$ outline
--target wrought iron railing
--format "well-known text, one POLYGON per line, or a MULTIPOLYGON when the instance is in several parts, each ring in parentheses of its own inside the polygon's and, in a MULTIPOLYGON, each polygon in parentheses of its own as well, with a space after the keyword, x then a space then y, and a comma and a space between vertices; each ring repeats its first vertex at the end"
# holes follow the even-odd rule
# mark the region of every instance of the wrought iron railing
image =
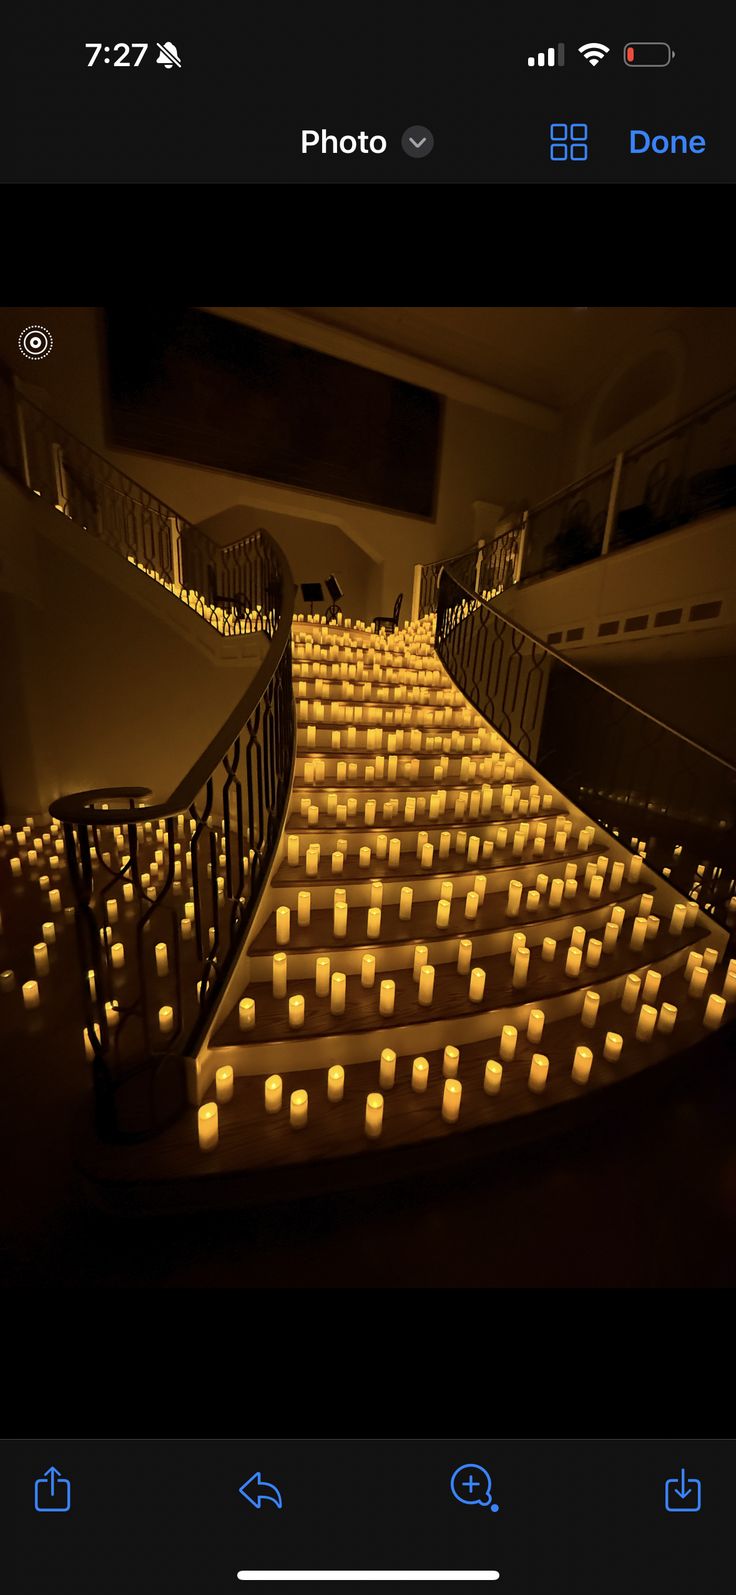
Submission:
POLYGON ((527 535, 523 574, 526 578, 545 575, 563 570, 597 557, 602 552, 610 497, 614 476, 614 464, 611 463, 599 471, 559 491, 531 509, 528 514, 527 535))
POLYGON ((730 930, 733 941, 736 924, 736 768, 598 682, 531 633, 507 619, 446 567, 440 576, 435 647, 458 688, 487 720, 560 791, 631 849, 642 851, 648 864, 730 930))
POLYGON ((295 750, 295 720, 291 673, 291 628, 294 588, 291 572, 279 547, 264 533, 276 624, 268 652, 250 686, 201 757, 166 801, 147 804, 147 788, 106 789, 67 795, 51 804, 51 814, 63 823, 67 864, 76 901, 75 914, 82 981, 87 1055, 93 1063, 98 1129, 108 1137, 152 1134, 180 1111, 184 1101, 185 1059, 194 1055, 241 947, 269 869, 286 810, 295 750))
POLYGON ((34 493, 160 583, 189 608, 226 636, 261 631, 272 637, 277 625, 276 596, 264 532, 261 528, 223 548, 160 499, 63 428, 16 389, 11 371, 0 365, 0 464, 34 493))
POLYGON ((461 552, 446 559, 422 566, 419 594, 418 619, 436 611, 438 586, 441 571, 447 565, 464 584, 489 596, 500 593, 516 579, 523 534, 523 518, 520 514, 518 523, 487 543, 480 540, 461 552))

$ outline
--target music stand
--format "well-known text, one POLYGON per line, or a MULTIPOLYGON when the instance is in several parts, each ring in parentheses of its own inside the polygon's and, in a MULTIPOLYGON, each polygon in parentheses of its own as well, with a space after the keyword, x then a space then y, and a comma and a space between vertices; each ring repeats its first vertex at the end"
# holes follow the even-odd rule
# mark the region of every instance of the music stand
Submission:
POLYGON ((301 583, 300 587, 303 601, 310 606, 310 618, 313 618, 313 609, 315 603, 322 603, 324 600, 323 588, 321 583, 301 583))
POLYGON ((328 593, 332 601, 325 611, 325 620, 337 619, 339 610, 339 601, 343 595, 343 591, 338 580, 334 574, 330 574, 325 580, 325 584, 328 593))

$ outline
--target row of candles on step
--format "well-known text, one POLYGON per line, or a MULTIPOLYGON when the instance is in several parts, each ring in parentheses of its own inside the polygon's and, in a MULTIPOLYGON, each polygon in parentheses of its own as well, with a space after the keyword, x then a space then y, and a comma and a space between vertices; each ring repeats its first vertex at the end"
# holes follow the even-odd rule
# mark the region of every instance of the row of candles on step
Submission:
MULTIPOLYGON (((356 718, 371 718, 374 705, 413 708, 427 706, 444 709, 448 725, 453 712, 469 717, 472 711, 465 706, 462 696, 452 687, 430 688, 393 679, 385 684, 376 684, 356 679, 352 667, 347 671, 328 673, 324 671, 307 679, 295 679, 294 690, 298 705, 298 716, 300 720, 306 719, 306 705, 311 704, 315 718, 325 719, 325 705, 330 707, 330 719, 352 718, 354 705, 356 718)), ((502 745, 498 734, 493 732, 497 745, 502 745)), ((387 708, 386 718, 390 721, 392 717, 387 708)), ((411 717, 405 712, 403 718, 411 717)))
MULTIPOLYGON (((461 778, 465 779, 468 773, 471 753, 479 753, 488 747, 487 740, 475 733, 445 732, 402 727, 396 730, 378 726, 365 728, 365 741, 358 742, 359 727, 353 724, 341 728, 333 728, 328 731, 331 751, 356 750, 366 753, 379 752, 385 747, 387 754, 408 751, 413 753, 442 751, 466 759, 465 769, 461 769, 461 778), (470 751, 466 752, 469 741, 470 751)), ((306 726, 305 744, 307 749, 316 749, 318 726, 313 722, 306 726)))
MULTIPOLYGON (((514 812, 514 790, 504 785, 499 795, 493 786, 484 783, 479 789, 458 791, 453 799, 446 789, 439 789, 427 794, 407 794, 404 798, 403 816, 406 823, 413 823, 417 816, 435 820, 446 815, 450 803, 453 819, 490 818, 493 807, 500 808, 504 819, 511 818, 514 812)), ((520 856, 530 839, 539 844, 536 853, 543 852, 549 822, 539 819, 528 822, 523 816, 538 813, 540 805, 545 812, 552 807, 552 794, 540 794, 538 787, 532 785, 528 798, 520 800, 518 811, 521 822, 513 829, 513 852, 520 856)), ((326 817, 336 819, 338 824, 358 815, 358 798, 353 796, 342 801, 339 793, 333 790, 324 795, 326 817)), ((299 798, 299 813, 311 824, 318 825, 321 811, 317 795, 308 794, 299 798)), ((595 827, 586 825, 580 829, 577 840, 581 850, 586 851, 595 837, 595 827)), ((377 799, 364 799, 363 818, 365 824, 375 824, 377 799)), ((384 800, 382 813, 398 816, 401 797, 384 800)), ((499 847, 507 846, 509 827, 502 827, 499 821, 489 821, 497 827, 496 838, 499 847)), ((555 830, 564 830, 567 836, 571 835, 572 821, 563 824, 559 818, 555 830)))

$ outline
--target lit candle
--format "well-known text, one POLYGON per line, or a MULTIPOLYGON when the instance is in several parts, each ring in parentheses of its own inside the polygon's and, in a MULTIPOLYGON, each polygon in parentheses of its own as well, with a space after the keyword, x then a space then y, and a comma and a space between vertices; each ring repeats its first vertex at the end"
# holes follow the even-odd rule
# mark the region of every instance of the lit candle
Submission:
POLYGON ((15 976, 13 970, 8 969, 0 972, 0 990, 7 993, 13 990, 15 986, 15 976))
POLYGON ((582 960, 582 949, 577 946, 570 946, 567 953, 565 967, 565 972, 567 976, 574 978, 578 977, 580 973, 582 960))
MULTIPOLYGON (((401 847, 400 838, 394 837, 390 842, 388 856, 389 867, 398 867, 400 863, 401 847)), ((424 864, 424 857, 421 862, 424 864)))
POLYGON ((494 1095, 500 1093, 503 1071, 501 1063, 491 1059, 486 1062, 484 1074, 484 1091, 488 1094, 494 1095))
POLYGON ((308 1092, 302 1088, 291 1093, 290 1100, 290 1123, 293 1128, 302 1128, 306 1126, 308 1117, 308 1092))
POLYGON ((528 912, 532 913, 538 911, 540 907, 540 894, 536 889, 532 889, 527 892, 526 907, 528 912))
POLYGON ((35 944, 33 949, 36 972, 39 975, 46 975, 49 971, 49 958, 47 944, 43 940, 40 944, 35 944))
POLYGON ((450 1078, 445 1081, 442 1103, 442 1116, 444 1121, 448 1123, 457 1123, 459 1116, 462 1091, 462 1084, 458 1079, 450 1078))
POLYGON ((158 943, 155 947, 155 956, 156 970, 158 975, 166 975, 168 972, 168 955, 166 943, 158 943))
POLYGON ((308 877, 316 877, 318 874, 319 860, 320 855, 319 846, 315 844, 312 844, 307 847, 306 854, 306 873, 308 877))
POLYGON ((116 899, 110 898, 107 902, 106 906, 107 918, 109 924, 117 923, 118 919, 118 905, 116 899))
POLYGON ((10 861, 11 869, 11 874, 15 877, 20 877, 22 872, 22 864, 20 858, 13 856, 10 861))
POLYGON ((526 946, 520 946, 517 950, 513 968, 512 982, 513 988, 518 988, 523 987, 526 983, 529 968, 530 952, 526 946))
POLYGON ((589 990, 585 993, 581 1015, 581 1021, 584 1026, 588 1028, 593 1028, 597 1018, 600 1000, 600 995, 597 991, 589 990))
POLYGON ((288 865, 293 867, 299 865, 299 857, 300 841, 299 836, 295 834, 291 834, 288 838, 287 843, 287 857, 288 865))
POLYGON ((528 1085, 530 1090, 537 1092, 543 1091, 546 1087, 549 1065, 549 1059, 544 1055, 535 1053, 532 1058, 528 1079, 528 1085))
POLYGON ((253 1028, 255 1024, 255 1000, 249 997, 245 997, 239 1001, 239 1025, 241 1030, 245 1030, 253 1028))
POLYGON ((482 968, 477 967, 471 970, 469 986, 469 999, 474 1002, 478 1002, 482 1001, 484 994, 486 977, 485 972, 482 968))
POLYGON ((575 948, 583 949, 585 942, 586 933, 584 927, 580 926, 575 926, 571 932, 570 945, 575 948))
POLYGON ((372 1092, 367 1095, 365 1117, 365 1134, 372 1139, 381 1136, 383 1119, 383 1097, 380 1093, 372 1092))
MULTIPOLYGON (((55 927, 53 922, 43 922, 42 929, 43 938, 47 945, 51 945, 55 942, 56 936, 55 927)), ((2 929, 2 922, 0 917, 0 932, 2 929)))
POLYGON ((346 977, 344 973, 334 972, 331 978, 330 1005, 332 1015, 341 1015, 345 1012, 346 996, 346 977))
MULTIPOLYGON (((133 883, 127 881, 123 886, 123 896, 125 901, 132 902, 135 894, 135 889, 133 883)), ((50 902, 53 894, 50 892, 50 902)), ((186 908, 190 905, 185 905, 185 915, 186 913, 186 908)), ((191 905, 193 911, 194 905, 191 905)))
POLYGON ((599 939, 595 938, 590 939, 586 953, 586 963, 591 967, 597 967, 600 962, 603 944, 599 939))
POLYGON ((273 1114, 279 1111, 282 1105, 282 1078, 276 1074, 267 1078, 264 1085, 264 1099, 266 1111, 273 1114))
POLYGON ((638 911, 639 917, 648 918, 651 913, 653 908, 654 898, 653 894, 649 893, 642 893, 638 911))
POLYGON ((459 1063, 459 1049, 452 1045, 445 1046, 443 1057, 443 1076, 448 1078, 457 1076, 459 1063))
POLYGON ((316 959, 315 972, 315 988, 317 997, 323 997, 327 996, 330 988, 330 962, 329 957, 321 956, 316 959))
POLYGON ((622 996, 621 1005, 622 1011, 627 1012, 634 1012, 638 1001, 641 984, 640 977, 634 974, 629 974, 626 978, 622 996))
POLYGON ((736 997, 736 959, 732 959, 729 963, 722 990, 722 994, 726 1002, 733 1001, 736 997))
POLYGON ((309 926, 311 914, 311 895, 309 891, 303 890, 298 893, 297 904, 297 921, 299 926, 304 927, 309 926))
POLYGON ((399 919, 403 921, 407 921, 411 918, 413 899, 413 889, 410 887, 402 887, 400 894, 399 919))
POLYGON ((348 909, 347 902, 339 900, 334 902, 333 915, 333 933, 336 939, 343 939, 347 933, 347 929, 348 909))
POLYGON ((395 993, 395 984, 393 980, 387 979, 381 981, 380 987, 379 1004, 379 1011, 382 1016, 388 1017, 392 1015, 394 1011, 395 993))
POLYGON ((661 982, 661 972, 650 968, 645 977, 642 992, 642 1002, 648 1004, 653 1004, 656 1000, 661 982))
POLYGON ((703 960, 703 954, 695 950, 691 950, 688 954, 684 969, 684 978, 689 982, 694 969, 702 964, 703 960))
POLYGON ((436 922, 436 927, 444 929, 448 927, 451 907, 450 901, 444 898, 440 898, 437 905, 436 922))
POLYGON ((551 883, 549 893, 549 904, 550 908, 555 909, 559 907, 562 901, 564 890, 564 882, 561 877, 556 877, 551 883))
POLYGON ((622 1048, 622 1038, 620 1034, 613 1032, 607 1032, 604 1045, 604 1058, 609 1061, 616 1062, 620 1059, 622 1048))
POLYGON ((458 951, 457 969, 459 974, 464 974, 468 972, 470 968, 472 953, 472 941, 467 938, 461 938, 459 942, 458 951))
POLYGON ((162 1034, 168 1034, 172 1032, 174 1027, 174 1015, 173 1008, 169 1005, 164 1005, 159 1008, 159 1027, 162 1034))
POLYGON ((342 850, 339 848, 332 852, 331 859, 331 868, 333 874, 342 874, 344 861, 342 850))
POLYGON ((623 861, 618 860, 611 864, 610 883, 610 887, 611 891, 617 891, 620 887, 623 879, 624 867, 623 861))
POLYGON ((708 998, 703 1019, 703 1023, 707 1028, 714 1029, 718 1028, 721 1023, 725 1009, 725 1002, 723 997, 715 993, 711 993, 708 998))
POLYGON ((604 927, 603 944, 603 950, 604 954, 611 954, 615 949, 617 944, 619 933, 619 925, 610 922, 604 927))
POLYGON ((373 987, 375 980, 376 959, 374 955, 368 953, 363 955, 361 962, 361 985, 365 988, 369 989, 373 987))
POLYGON ((396 1059, 396 1052, 389 1048, 382 1050, 380 1057, 379 1083, 383 1090, 393 1088, 395 1081, 396 1059))
POLYGON ((24 1006, 29 1010, 38 1008, 40 1003, 38 983, 34 980, 30 980, 22 984, 22 991, 24 1006))
POLYGON ((603 890, 604 880, 602 876, 598 874, 594 874, 591 879, 588 890, 591 900, 596 900, 600 898, 603 890))
POLYGON ((542 961, 551 962, 554 960, 557 943, 553 937, 544 937, 542 944, 542 961))
POLYGON ((677 1007, 667 1002, 663 1003, 658 1016, 657 1029, 664 1034, 670 1034, 674 1029, 677 1016, 677 1007))
POLYGON ((708 978, 708 969, 703 965, 699 965, 694 968, 690 979, 689 988, 690 995, 693 997, 699 997, 703 994, 708 978))
POLYGON ((519 913, 523 888, 522 883, 516 880, 512 880, 509 884, 506 912, 507 917, 515 917, 519 913))
POLYGON ((572 1078, 578 1083, 587 1084, 590 1075, 592 1063, 592 1051, 584 1046, 578 1046, 575 1050, 572 1072, 572 1078))
POLYGON ((217 1104, 209 1102, 202 1105, 198 1110, 198 1137, 200 1150, 210 1151, 217 1147, 218 1141, 218 1111, 217 1104))
POLYGON ((288 906, 281 906, 276 909, 276 936, 277 944, 282 946, 288 945, 290 932, 290 910, 288 906))
POLYGON ((370 908, 381 908, 383 895, 383 883, 379 880, 371 882, 371 887, 370 908))
POLYGON ((343 1100, 344 1090, 344 1068, 339 1065, 334 1065, 328 1070, 327 1081, 327 1088, 328 1100, 334 1102, 343 1100))
POLYGON ((57 914, 61 909, 61 895, 59 890, 55 888, 52 888, 49 893, 49 905, 52 912, 57 914))
POLYGON ((110 949, 111 957, 111 961, 113 969, 120 969, 124 967, 125 959, 124 947, 123 943, 113 943, 110 949))
POLYGON ((226 1103, 232 1099, 234 1088, 234 1077, 232 1065, 224 1065, 217 1069, 215 1078, 217 1103, 226 1103))
POLYGON ((636 854, 631 857, 628 872, 628 878, 631 883, 635 882, 639 880, 641 873, 643 861, 640 855, 636 854))
POLYGON ((381 911, 380 907, 373 907, 368 909, 367 922, 367 934, 370 939, 377 939, 380 934, 381 922, 381 911))
POLYGON ((647 1004, 642 1004, 639 1013, 635 1035, 637 1040, 648 1041, 652 1039, 657 1019, 657 1009, 647 1004))
POLYGON ((500 1048, 500 1057, 505 1062, 509 1062, 514 1059, 517 1039, 517 1029, 512 1025, 503 1025, 501 1033, 500 1048))
POLYGON ((647 926, 646 935, 646 939, 653 940, 659 932, 660 922, 659 917, 650 914, 646 922, 647 926))
POLYGON ((416 1092, 424 1092, 427 1088, 429 1069, 429 1064, 427 1059, 423 1057, 418 1057, 413 1060, 411 1083, 411 1087, 416 1092))
POLYGON ((283 953, 273 954, 272 967, 272 985, 274 998, 282 998, 286 996, 287 990, 287 955, 283 953))
POLYGON ((305 1011, 305 1000, 303 996, 299 995, 294 995, 289 1000, 289 1024, 291 1028, 299 1028, 304 1025, 305 1011))
POLYGON ((418 1000, 420 1005, 427 1006, 431 1005, 434 988, 435 971, 433 966, 426 964, 421 967, 419 977, 419 985, 418 1000))
POLYGON ((527 1024, 527 1038, 532 1043, 536 1043, 541 1042, 544 1025, 544 1011, 534 1007, 530 1012, 527 1024))

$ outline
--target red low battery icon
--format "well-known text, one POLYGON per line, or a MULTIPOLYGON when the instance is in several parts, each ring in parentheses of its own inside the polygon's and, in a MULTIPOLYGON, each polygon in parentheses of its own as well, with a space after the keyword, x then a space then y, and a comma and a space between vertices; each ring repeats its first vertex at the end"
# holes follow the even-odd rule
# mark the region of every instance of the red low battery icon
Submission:
POLYGON ((659 42, 631 42, 624 47, 624 61, 627 66, 638 67, 663 67, 668 65, 674 57, 675 53, 667 43, 659 42))

